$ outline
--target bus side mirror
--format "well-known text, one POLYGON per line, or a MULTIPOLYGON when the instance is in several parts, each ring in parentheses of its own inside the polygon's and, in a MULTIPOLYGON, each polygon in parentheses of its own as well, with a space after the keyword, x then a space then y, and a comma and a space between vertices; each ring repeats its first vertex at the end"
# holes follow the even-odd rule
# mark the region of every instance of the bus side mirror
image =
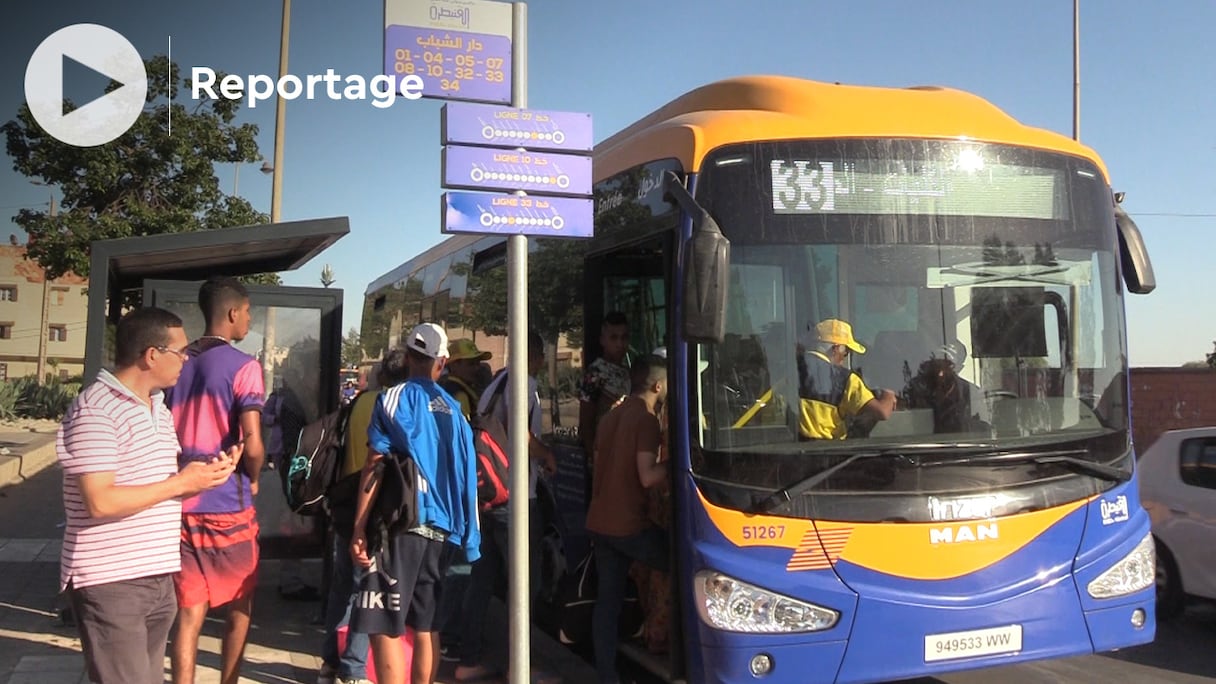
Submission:
POLYGON ((685 339, 695 343, 721 343, 725 337, 726 312, 729 276, 730 244, 715 221, 695 200, 683 185, 678 176, 668 170, 665 175, 667 192, 675 198, 685 213, 692 217, 693 231, 683 250, 685 256, 684 269, 682 324, 685 339))
MULTIPOLYGON (((1123 276, 1129 292, 1136 294, 1149 294, 1155 289, 1155 275, 1141 233, 1133 219, 1116 203, 1115 212, 1123 276)), ((1123 193, 1118 193, 1120 200, 1123 193)))

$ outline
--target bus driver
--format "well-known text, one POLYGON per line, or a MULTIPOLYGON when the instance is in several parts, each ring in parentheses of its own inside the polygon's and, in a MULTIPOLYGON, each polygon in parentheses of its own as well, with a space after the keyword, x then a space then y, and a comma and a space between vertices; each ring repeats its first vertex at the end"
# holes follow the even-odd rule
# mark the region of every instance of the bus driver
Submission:
POLYGON ((816 341, 814 348, 808 351, 801 350, 797 357, 801 411, 799 426, 800 437, 804 439, 845 439, 848 430, 847 420, 865 413, 876 419, 887 420, 896 407, 896 395, 891 389, 882 389, 876 397, 858 375, 843 365, 851 353, 865 354, 865 348, 853 337, 851 324, 838 319, 826 319, 815 325, 816 341))

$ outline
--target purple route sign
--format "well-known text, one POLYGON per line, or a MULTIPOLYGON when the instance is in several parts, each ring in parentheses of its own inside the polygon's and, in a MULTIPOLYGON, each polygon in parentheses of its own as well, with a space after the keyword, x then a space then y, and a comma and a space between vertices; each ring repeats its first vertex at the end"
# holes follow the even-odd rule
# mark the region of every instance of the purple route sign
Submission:
POLYGON ((502 234, 552 238, 557 237, 591 237, 593 233, 593 200, 581 198, 522 196, 507 194, 464 192, 450 192, 442 194, 442 233, 502 234))
POLYGON ((561 195, 588 196, 592 194, 592 162, 591 157, 537 152, 449 145, 443 149, 442 164, 442 185, 446 188, 462 188, 488 190, 523 190, 533 193, 561 195))
POLYGON ((593 149, 592 117, 587 113, 533 110, 474 104, 450 103, 444 105, 441 114, 441 140, 443 144, 466 144, 488 146, 516 147, 540 150, 588 152, 593 149))
POLYGON ((401 78, 417 74, 423 81, 422 97, 504 103, 511 103, 512 47, 513 20, 511 4, 486 0, 385 0, 384 74, 401 78))

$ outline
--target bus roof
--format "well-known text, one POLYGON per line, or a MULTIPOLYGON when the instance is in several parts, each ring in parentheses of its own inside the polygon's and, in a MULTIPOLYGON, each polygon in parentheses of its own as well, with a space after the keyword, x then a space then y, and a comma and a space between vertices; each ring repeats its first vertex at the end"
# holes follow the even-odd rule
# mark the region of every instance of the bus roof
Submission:
POLYGON ((1092 149, 1057 133, 1021 124, 988 101, 967 92, 936 86, 901 88, 843 85, 779 76, 746 76, 715 82, 688 92, 600 143, 594 149, 595 182, 643 163, 671 157, 680 161, 687 172, 697 171, 707 152, 725 144, 746 141, 810 138, 906 137, 941 139, 964 139, 1027 146, 1080 156, 1095 162, 1109 182, 1107 168, 1092 149))
POLYGON ((369 283, 365 290, 365 297, 370 295, 386 286, 402 281, 419 269, 423 268, 434 261, 488 237, 497 237, 477 234, 458 234, 447 238, 369 283))

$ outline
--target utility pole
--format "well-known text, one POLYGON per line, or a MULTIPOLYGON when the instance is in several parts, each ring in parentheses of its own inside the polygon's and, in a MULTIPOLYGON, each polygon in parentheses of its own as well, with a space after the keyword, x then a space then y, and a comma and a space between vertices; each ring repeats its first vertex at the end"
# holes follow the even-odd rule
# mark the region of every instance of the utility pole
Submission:
MULTIPOLYGON (((37 370, 38 385, 42 385, 46 382, 45 378, 49 330, 50 282, 45 268, 43 268, 43 295, 40 325, 37 370)), ((50 198, 49 217, 52 221, 57 218, 57 205, 53 192, 50 198)))
MULTIPOLYGON (((276 99, 275 133, 274 142, 271 210, 271 223, 280 223, 283 164, 283 152, 285 132, 285 117, 286 99, 280 95, 276 99)), ((279 73, 279 83, 287 75, 288 67, 290 14, 291 0, 283 0, 281 27, 279 73)))
POLYGON ((1080 39, 1079 24, 1079 0, 1073 0, 1073 25, 1074 29, 1073 44, 1073 136, 1075 141, 1080 141, 1080 52, 1079 43, 1080 39))
MULTIPOLYGON (((285 114, 286 100, 280 93, 276 100, 276 108, 272 176, 272 192, 270 218, 272 224, 280 223, 282 185, 283 153, 285 130, 285 114)), ((264 386, 267 393, 272 392, 275 362, 275 342, 276 312, 273 307, 267 307, 264 324, 263 353, 263 368, 264 386)), ((281 24, 279 74, 279 83, 288 72, 289 39, 291 0, 283 0, 281 24)))

